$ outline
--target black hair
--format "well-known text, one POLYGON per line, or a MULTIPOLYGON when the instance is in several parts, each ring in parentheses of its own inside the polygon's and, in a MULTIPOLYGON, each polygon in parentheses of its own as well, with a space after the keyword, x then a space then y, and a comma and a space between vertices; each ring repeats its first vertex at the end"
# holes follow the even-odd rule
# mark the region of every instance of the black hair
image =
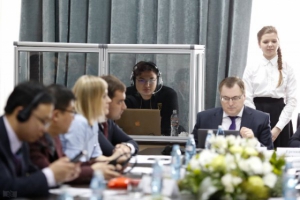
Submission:
POLYGON ((35 81, 26 81, 28 82, 23 82, 19 84, 15 87, 13 91, 8 98, 4 111, 5 111, 5 114, 12 114, 16 107, 20 106, 24 107, 24 110, 27 106, 31 105, 36 96, 40 96, 39 97, 32 107, 29 109, 31 110, 35 109, 39 104, 53 104, 55 103, 54 99, 43 84, 40 83, 35 81))
POLYGON ((159 71, 155 63, 151 62, 141 61, 137 63, 133 68, 133 75, 135 78, 140 75, 142 74, 142 72, 148 71, 152 71, 157 75, 159 76, 159 71))
POLYGON ((61 110, 65 110, 68 107, 71 100, 75 100, 76 99, 74 94, 71 90, 66 87, 62 85, 57 84, 53 84, 47 87, 47 88, 49 92, 55 99, 56 100, 55 105, 55 109, 61 110))

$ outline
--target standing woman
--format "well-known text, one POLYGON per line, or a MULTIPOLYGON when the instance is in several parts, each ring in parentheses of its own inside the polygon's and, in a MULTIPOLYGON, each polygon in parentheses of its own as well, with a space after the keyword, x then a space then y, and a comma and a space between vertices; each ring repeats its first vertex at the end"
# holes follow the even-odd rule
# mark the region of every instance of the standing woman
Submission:
POLYGON ((246 98, 245 105, 270 114, 272 139, 274 144, 274 148, 281 147, 288 147, 288 143, 289 139, 293 133, 292 123, 291 122, 292 114, 297 105, 296 90, 297 90, 296 81, 292 67, 282 60, 282 55, 280 47, 279 40, 276 28, 272 26, 264 26, 257 34, 258 44, 263 53, 261 60, 255 64, 247 66, 244 72, 243 79, 245 83, 246 93, 246 98))

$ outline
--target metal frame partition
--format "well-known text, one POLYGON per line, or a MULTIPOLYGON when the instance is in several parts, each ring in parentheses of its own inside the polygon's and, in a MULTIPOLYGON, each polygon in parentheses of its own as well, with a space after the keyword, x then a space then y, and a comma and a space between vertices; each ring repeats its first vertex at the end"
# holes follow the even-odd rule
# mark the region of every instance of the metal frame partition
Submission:
MULTIPOLYGON (((27 56, 29 57, 29 53, 33 51, 38 52, 49 52, 90 53, 98 53, 98 75, 110 74, 109 73, 110 66, 109 59, 110 54, 118 53, 119 54, 180 54, 189 55, 190 82, 189 97, 189 133, 191 133, 196 120, 196 114, 204 109, 205 63, 205 49, 203 45, 183 45, 161 44, 103 44, 69 43, 32 42, 14 42, 15 54, 15 84, 18 84, 18 75, 21 73, 19 65, 19 52, 28 52, 27 56)), ((131 135, 136 141, 149 142, 166 142, 185 143, 187 138, 187 137, 152 136, 135 135, 131 135)), ((27 75, 29 75, 29 70, 27 69, 27 75)))

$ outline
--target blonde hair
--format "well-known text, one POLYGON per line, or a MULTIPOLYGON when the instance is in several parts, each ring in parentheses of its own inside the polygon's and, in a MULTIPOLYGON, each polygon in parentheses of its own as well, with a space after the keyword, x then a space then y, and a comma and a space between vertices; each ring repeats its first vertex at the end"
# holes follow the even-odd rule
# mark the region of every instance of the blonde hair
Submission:
POLYGON ((96 120, 105 115, 104 108, 102 107, 103 103, 102 101, 104 100, 103 96, 106 91, 107 87, 107 83, 101 78, 96 76, 88 75, 82 75, 76 82, 73 88, 73 91, 76 98, 75 107, 76 111, 84 116, 88 121, 91 126, 96 120))
MULTIPOLYGON (((263 35, 273 33, 275 33, 277 36, 278 38, 278 34, 276 28, 272 26, 264 26, 257 34, 258 43, 260 43, 263 35)), ((282 56, 281 49, 279 46, 277 51, 278 59, 277 61, 278 65, 278 69, 280 73, 279 74, 279 78, 277 86, 278 88, 282 83, 283 79, 282 72, 282 56)))

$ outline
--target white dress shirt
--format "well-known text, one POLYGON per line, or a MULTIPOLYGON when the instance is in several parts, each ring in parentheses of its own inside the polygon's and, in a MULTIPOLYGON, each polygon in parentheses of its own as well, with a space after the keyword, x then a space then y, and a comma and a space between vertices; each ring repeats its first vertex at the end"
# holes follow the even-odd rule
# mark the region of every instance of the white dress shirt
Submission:
MULTIPOLYGON (((3 120, 4 118, 4 124, 8 135, 9 143, 10 141, 11 152, 14 154, 16 154, 19 149, 20 149, 22 145, 22 141, 19 140, 16 134, 9 123, 6 117, 4 115, 3 120)), ((48 166, 46 169, 45 167, 42 171, 46 177, 49 188, 50 187, 56 186, 56 183, 53 172, 48 166)))
MULTIPOLYGON (((229 130, 229 128, 232 123, 232 121, 228 115, 223 111, 222 126, 223 130, 229 130)), ((238 114, 236 120, 235 118, 236 128, 237 129, 234 129, 239 131, 241 127, 240 128, 241 124, 241 120, 244 108, 244 106, 238 114)))
POLYGON ((292 67, 285 62, 283 62, 282 71, 282 84, 278 87, 277 87, 279 79, 279 73, 277 61, 278 55, 272 59, 268 61, 264 56, 258 64, 252 65, 248 65, 244 71, 243 80, 245 84, 246 98, 245 105, 255 109, 253 98, 259 97, 284 98, 286 105, 282 111, 280 115, 279 120, 275 126, 282 130, 291 119, 293 111, 296 109, 297 103, 297 85, 295 75, 292 67))

